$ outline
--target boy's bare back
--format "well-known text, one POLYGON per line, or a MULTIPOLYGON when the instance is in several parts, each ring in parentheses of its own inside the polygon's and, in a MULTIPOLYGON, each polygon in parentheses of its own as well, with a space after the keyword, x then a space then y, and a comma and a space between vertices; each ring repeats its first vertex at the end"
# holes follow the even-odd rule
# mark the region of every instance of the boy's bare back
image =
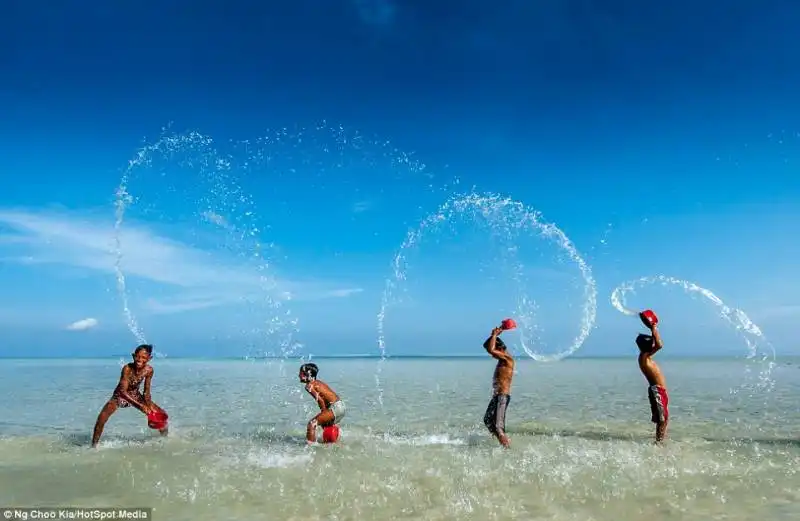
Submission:
POLYGON ((325 409, 331 404, 339 400, 338 395, 325 383, 319 380, 314 380, 306 384, 306 390, 318 403, 321 409, 325 409))

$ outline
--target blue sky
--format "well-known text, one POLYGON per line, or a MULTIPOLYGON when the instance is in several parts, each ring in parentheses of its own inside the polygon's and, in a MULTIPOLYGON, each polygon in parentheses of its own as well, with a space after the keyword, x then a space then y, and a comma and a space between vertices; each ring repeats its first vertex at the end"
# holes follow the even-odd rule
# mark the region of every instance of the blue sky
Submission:
MULTIPOLYGON (((131 309, 150 342, 171 356, 238 356, 271 350, 289 334, 301 354, 377 353, 377 315, 393 258, 409 232, 457 191, 492 192, 518 200, 561 228, 590 267, 598 289, 596 325, 579 355, 631 354, 639 323, 610 307, 609 294, 620 282, 654 274, 694 281, 748 313, 782 354, 800 354, 792 326, 800 315, 797 230, 800 223, 800 127, 796 87, 800 78, 800 49, 795 44, 800 8, 790 1, 727 2, 725 11, 682 0, 652 7, 639 2, 564 0, 549 2, 302 0, 293 2, 144 1, 122 7, 97 0, 55 5, 12 1, 0 6, 0 132, 2 136, 0 208, 0 280, 5 296, 0 315, 4 336, 0 356, 107 356, 126 352, 137 342, 125 323, 114 271, 114 194, 126 170, 135 204, 128 209, 119 235, 131 309), (142 147, 165 136, 183 136, 184 144, 165 155, 163 143, 145 154, 150 163, 130 166, 142 147), (66 326, 85 318, 96 321, 77 331, 66 326)), ((520 294, 536 301, 539 351, 556 352, 576 336, 584 303, 581 273, 552 243, 524 231, 514 242, 516 261, 525 265, 522 285, 509 277, 509 243, 498 243, 483 223, 463 217, 424 236, 409 250, 405 300, 387 309, 386 340, 390 354, 479 354, 481 341, 496 322, 513 313, 520 294)), ((650 287, 630 299, 629 305, 657 309, 672 353, 744 354, 744 341, 714 315, 714 307, 673 288, 650 287)))

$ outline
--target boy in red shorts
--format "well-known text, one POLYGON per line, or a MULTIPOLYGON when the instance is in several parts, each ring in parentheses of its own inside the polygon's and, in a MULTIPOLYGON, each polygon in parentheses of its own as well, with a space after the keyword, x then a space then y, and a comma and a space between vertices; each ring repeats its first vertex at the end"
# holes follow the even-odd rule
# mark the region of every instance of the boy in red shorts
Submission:
MULTIPOLYGON (((122 369, 119 382, 112 395, 99 414, 94 428, 92 440, 92 447, 97 447, 107 421, 119 408, 134 407, 146 415, 153 411, 162 411, 160 407, 151 400, 151 383, 154 372, 153 367, 149 365, 152 355, 152 345, 139 345, 132 354, 133 362, 125 365, 122 369), (141 391, 142 383, 145 388, 141 391)), ((164 427, 158 431, 163 435, 168 435, 168 427, 164 427)))
POLYGON ((662 348, 663 344, 656 324, 652 322, 645 317, 640 315, 644 324, 651 331, 651 335, 639 334, 636 339, 636 343, 640 351, 638 358, 638 364, 649 385, 648 394, 652 415, 651 421, 656 424, 656 443, 661 444, 665 437, 669 420, 669 412, 668 408, 669 400, 664 376, 659 367, 653 359, 654 354, 662 348))

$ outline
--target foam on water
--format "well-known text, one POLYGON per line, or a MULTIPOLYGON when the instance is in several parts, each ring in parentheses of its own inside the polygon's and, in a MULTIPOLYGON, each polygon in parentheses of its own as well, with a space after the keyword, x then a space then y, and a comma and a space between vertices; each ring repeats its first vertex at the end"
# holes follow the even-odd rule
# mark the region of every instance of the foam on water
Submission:
POLYGON ((301 452, 297 451, 281 450, 274 448, 252 448, 248 449, 236 447, 225 453, 219 456, 220 462, 223 466, 240 468, 244 466, 259 468, 281 468, 302 467, 309 464, 313 461, 313 455, 307 451, 301 452))
POLYGON ((513 243, 524 232, 533 232, 551 241, 564 251, 577 266, 585 283, 583 294, 585 299, 578 334, 566 347, 553 354, 539 352, 529 339, 535 335, 536 327, 533 317, 535 304, 524 289, 525 281, 521 279, 524 267, 518 259, 513 259, 514 247, 509 248, 507 260, 512 259, 512 266, 509 275, 520 289, 516 314, 522 348, 527 355, 537 361, 556 361, 568 357, 580 348, 592 330, 596 317, 596 286, 590 266, 582 257, 565 233, 554 224, 544 222, 539 212, 529 209, 520 202, 492 193, 481 194, 470 193, 454 195, 434 213, 423 219, 417 227, 409 232, 392 261, 392 274, 386 281, 378 316, 378 345, 382 360, 387 357, 385 323, 388 310, 393 303, 407 278, 407 253, 417 246, 423 236, 437 231, 442 225, 451 221, 455 216, 468 217, 476 221, 480 220, 489 226, 493 234, 513 243))
POLYGON ((459 438, 455 438, 449 435, 443 434, 430 434, 398 436, 386 433, 379 438, 383 442, 392 445, 426 446, 433 445, 443 445, 458 446, 467 444, 466 440, 459 438))

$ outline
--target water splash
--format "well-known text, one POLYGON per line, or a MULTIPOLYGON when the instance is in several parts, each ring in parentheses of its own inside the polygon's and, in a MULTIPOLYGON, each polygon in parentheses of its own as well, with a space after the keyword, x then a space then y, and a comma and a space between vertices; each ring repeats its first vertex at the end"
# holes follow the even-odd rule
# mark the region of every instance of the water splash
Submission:
POLYGON ((130 307, 125 276, 122 267, 123 256, 122 243, 120 235, 126 209, 129 205, 133 203, 133 199, 127 192, 128 177, 126 172, 122 179, 119 187, 116 193, 115 208, 114 241, 115 245, 114 252, 114 267, 117 284, 117 289, 121 299, 127 326, 136 339, 139 344, 146 344, 147 341, 143 331, 138 324, 138 322, 130 307))
MULTIPOLYGON (((213 139, 196 131, 182 134, 163 135, 159 140, 140 149, 129 162, 116 193, 114 236, 115 246, 114 251, 117 286, 128 328, 140 343, 145 343, 146 337, 132 309, 124 268, 123 227, 127 211, 140 200, 132 196, 130 188, 132 181, 154 176, 158 184, 151 198, 156 199, 161 195, 171 193, 189 202, 195 222, 208 224, 215 228, 217 240, 228 252, 255 269, 258 274, 259 287, 238 297, 238 303, 247 306, 251 312, 264 311, 263 325, 252 329, 250 333, 279 346, 281 354, 285 357, 290 355, 297 345, 292 339, 297 329, 297 322, 283 306, 282 301, 286 295, 281 293, 270 273, 270 263, 265 252, 271 245, 262 244, 259 239, 262 230, 258 223, 253 198, 245 193, 231 172, 241 164, 234 156, 222 154, 215 146, 213 139), (194 200, 170 182, 170 170, 187 170, 179 173, 192 179, 182 179, 203 195, 194 200), (219 242, 219 232, 226 238, 219 242)), ((255 347, 264 355, 264 345, 255 347)))
MULTIPOLYGON (((286 127, 268 130, 260 137, 221 144, 198 132, 171 134, 164 128, 160 140, 141 148, 129 162, 117 191, 115 230, 115 269, 118 289, 129 331, 140 340, 145 338, 143 329, 133 311, 129 285, 126 281, 123 248, 123 223, 131 206, 152 203, 153 198, 169 195, 181 201, 180 207, 195 199, 194 215, 183 217, 212 227, 216 237, 215 248, 221 242, 243 260, 257 265, 260 282, 255 289, 264 298, 262 303, 243 297, 239 303, 253 310, 260 305, 269 308, 270 319, 248 333, 257 333, 279 345, 281 357, 295 357, 304 347, 293 339, 298 330, 297 321, 285 303, 293 296, 276 287, 273 266, 277 249, 257 239, 271 226, 257 222, 256 201, 242 187, 249 180, 257 180, 260 199, 268 198, 270 209, 286 216, 298 211, 297 207, 286 200, 285 193, 295 193, 299 187, 313 199, 313 190, 336 190, 339 194, 344 185, 354 197, 345 203, 354 218, 368 214, 382 196, 395 198, 396 188, 415 180, 420 189, 414 193, 415 199, 448 190, 451 183, 458 183, 457 179, 448 182, 412 154, 402 151, 390 141, 323 121, 314 125, 286 127), (181 180, 176 169, 183 169, 191 180, 181 180), (195 193, 201 189, 206 190, 196 197, 183 196, 184 191, 195 193), (191 184, 178 191, 174 185, 180 182, 191 184), (139 198, 133 197, 131 187, 135 181, 139 198), (144 177, 155 186, 144 186, 144 177), (220 231, 227 239, 219 241, 220 231), (268 183, 261 182, 266 176, 268 183)), ((260 345, 247 347, 254 359, 266 354, 260 345)), ((321 200, 335 200, 322 194, 321 200)), ((382 232, 376 225, 375 234, 382 232)))
MULTIPOLYGON (((253 335, 278 346, 283 360, 292 357, 301 346, 294 338, 299 331, 298 320, 284 304, 283 300, 290 300, 291 296, 280 288, 272 271, 268 253, 276 246, 272 243, 264 244, 259 238, 263 231, 257 215, 256 204, 251 194, 245 192, 231 172, 235 170, 246 172, 251 158, 246 155, 243 160, 236 154, 215 153, 200 171, 209 187, 206 195, 199 200, 199 216, 223 231, 229 240, 227 248, 242 260, 255 266, 259 282, 259 296, 256 303, 251 296, 242 296, 241 302, 249 306, 253 312, 259 312, 258 305, 266 304, 267 309, 265 322, 249 331, 253 335)), ((262 349, 262 354, 269 355, 269 349, 262 349)))
POLYGON ((416 246, 422 237, 458 216, 465 216, 487 223, 494 234, 508 241, 516 240, 520 233, 533 231, 558 245, 578 267, 585 283, 583 294, 585 301, 578 334, 565 348, 555 354, 547 355, 537 352, 529 340, 536 335, 533 320, 535 304, 523 291, 522 273, 525 267, 518 261, 514 261, 511 276, 522 294, 518 299, 517 313, 521 344, 526 354, 537 361, 557 361, 569 356, 580 348, 592 330, 596 317, 596 286, 590 267, 567 236, 555 224, 543 222, 540 213, 529 209, 519 202, 496 194, 484 194, 470 193, 451 196, 434 214, 423 219, 417 228, 409 232, 391 263, 392 275, 386 281, 378 316, 378 345, 382 362, 387 357, 385 326, 387 312, 407 278, 407 252, 416 246))
MULTIPOLYGON (((439 193, 449 191, 451 186, 460 183, 457 178, 447 180, 444 174, 436 172, 413 154, 402 150, 391 141, 374 136, 367 136, 357 130, 323 120, 314 125, 276 128, 256 138, 231 143, 233 153, 230 158, 241 158, 236 164, 236 169, 257 178, 269 175, 269 189, 274 190, 274 202, 282 206, 287 216, 296 211, 297 204, 288 204, 285 198, 286 191, 295 192, 300 187, 309 199, 339 203, 342 193, 347 192, 354 198, 344 203, 350 207, 350 220, 370 213, 383 197, 395 201, 398 190, 415 185, 414 200, 417 204, 427 196, 441 197, 439 193)), ((377 220, 366 219, 362 222, 372 222, 373 232, 376 236, 383 231, 377 220)), ((308 222, 308 216, 301 213, 295 216, 298 222, 308 222)), ((301 345, 296 343, 291 353, 296 356, 301 345)), ((341 210, 333 207, 334 213, 341 210)))
POLYGON ((449 179, 409 153, 402 150, 391 141, 374 136, 368 136, 356 130, 323 120, 315 125, 276 128, 259 137, 230 143, 237 157, 241 157, 240 168, 247 170, 255 176, 269 175, 271 188, 275 190, 276 202, 286 204, 283 198, 286 190, 296 191, 301 186, 304 193, 311 195, 315 191, 322 191, 320 199, 341 203, 341 194, 346 192, 353 198, 342 202, 350 205, 353 215, 368 215, 380 198, 396 200, 399 189, 408 189, 410 183, 414 184, 414 200, 418 202, 430 194, 438 198, 460 182, 457 178, 449 179))
POLYGON ((638 311, 628 308, 626 299, 629 293, 635 293, 636 289, 649 285, 658 284, 664 286, 673 285, 679 287, 688 293, 699 294, 716 306, 719 316, 737 331, 743 339, 748 349, 746 358, 761 363, 763 367, 758 376, 757 388, 762 390, 771 389, 774 383, 770 376, 775 364, 776 352, 773 345, 768 341, 760 328, 741 309, 733 308, 725 304, 719 297, 709 290, 693 282, 666 276, 660 275, 640 278, 622 283, 612 292, 610 299, 613 306, 622 313, 629 316, 638 316, 638 311))

